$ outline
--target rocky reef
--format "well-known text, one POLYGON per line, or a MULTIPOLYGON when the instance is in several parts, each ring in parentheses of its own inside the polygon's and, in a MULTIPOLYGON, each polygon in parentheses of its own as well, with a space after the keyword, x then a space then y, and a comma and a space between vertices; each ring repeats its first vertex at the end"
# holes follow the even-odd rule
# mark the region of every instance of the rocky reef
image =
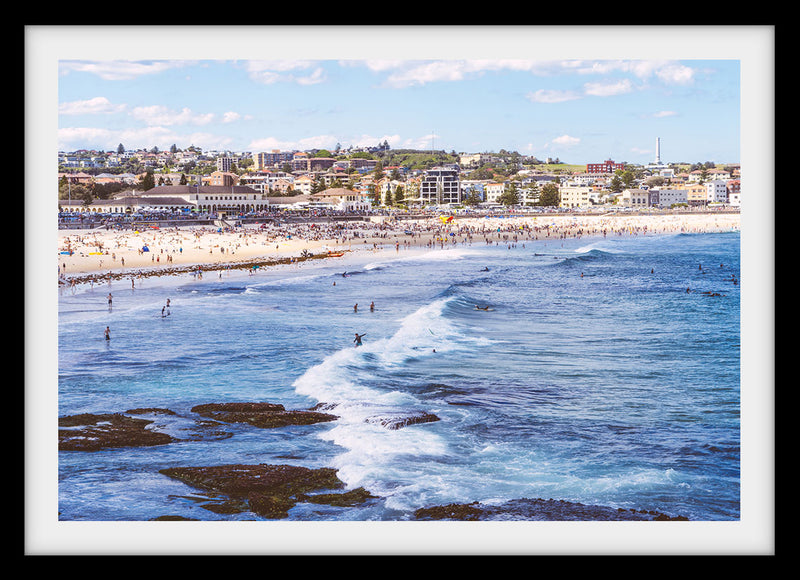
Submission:
POLYGON ((108 413, 106 414, 81 414, 59 418, 59 450, 82 451, 96 451, 104 448, 119 447, 138 447, 169 444, 175 440, 171 435, 146 429, 153 421, 145 419, 134 418, 118 413, 108 413))
POLYGON ((246 423, 261 428, 277 428, 292 425, 306 425, 337 420, 338 416, 313 410, 300 410, 286 411, 284 406, 279 404, 250 402, 252 403, 215 403, 199 405, 192 408, 191 411, 205 417, 228 423, 246 423))
POLYGON ((181 417, 169 409, 153 408, 130 409, 123 413, 79 414, 59 418, 59 451, 96 451, 104 448, 123 447, 140 447, 167 444, 184 440, 218 439, 230 437, 231 433, 220 428, 222 423, 244 423, 261 428, 274 428, 295 425, 309 425, 338 419, 335 415, 312 410, 287 410, 280 404, 254 402, 250 403, 223 403, 197 405, 190 410, 197 416, 181 417), (149 415, 151 418, 133 417, 129 415, 149 415), (162 417, 158 425, 154 417, 162 417))
POLYGON ((477 502, 466 504, 453 504, 421 508, 415 511, 414 515, 417 520, 490 521, 508 520, 512 521, 687 521, 685 517, 672 517, 656 511, 651 511, 613 508, 604 506, 588 505, 560 500, 536 498, 532 499, 524 498, 509 501, 499 505, 484 505, 477 502))
MULTIPOLYGON (((202 403, 191 408, 191 414, 182 416, 169 409, 157 408, 130 409, 124 412, 73 415, 59 418, 59 450, 89 452, 109 448, 165 445, 182 441, 216 440, 234 436, 226 425, 238 424, 263 429, 275 429, 336 421, 335 404, 319 404, 308 410, 286 410, 283 405, 264 402, 202 403)), ((234 514, 251 513, 266 519, 286 519, 293 507, 300 502, 344 508, 363 506, 380 499, 362 487, 344 491, 345 483, 339 479, 335 469, 324 467, 315 469, 294 465, 234 464, 196 467, 172 467, 159 470, 160 474, 182 482, 202 492, 202 508, 218 514, 234 514)), ((549 499, 531 499, 523 498, 496 505, 474 503, 431 506, 418 509, 410 517, 419 521, 443 520, 472 521, 512 520, 523 521, 671 521, 687 519, 650 511, 628 510, 549 499)), ((438 417, 424 410, 400 414, 377 414, 365 420, 391 430, 438 421, 438 417)), ((164 515, 153 519, 164 521, 177 521, 189 519, 178 515, 164 515)))
POLYGON ((336 476, 336 470, 329 468, 312 469, 298 466, 261 464, 257 465, 226 465, 206 467, 180 467, 161 469, 160 473, 205 491, 224 496, 222 500, 203 506, 219 513, 252 512, 261 517, 272 519, 288 518, 288 511, 298 502, 309 502, 350 507, 375 498, 362 488, 340 493, 331 493, 330 491, 344 488, 345 484, 336 476), (314 495, 308 493, 325 489, 327 493, 314 495))

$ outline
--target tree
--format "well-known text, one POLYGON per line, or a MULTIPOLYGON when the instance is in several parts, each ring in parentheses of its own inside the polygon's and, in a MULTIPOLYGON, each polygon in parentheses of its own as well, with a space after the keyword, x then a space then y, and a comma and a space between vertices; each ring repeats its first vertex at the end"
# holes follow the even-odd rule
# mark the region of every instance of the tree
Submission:
POLYGON ((517 191, 516 185, 514 183, 510 183, 509 185, 503 192, 499 197, 498 200, 501 204, 508 206, 519 205, 519 197, 517 191))
POLYGON ((548 183, 542 186, 539 198, 539 206, 558 206, 560 203, 560 194, 557 187, 554 183, 548 183))
POLYGON ((122 143, 119 143, 117 149, 117 153, 120 154, 124 153, 125 149, 122 143))
POLYGON ((375 167, 373 171, 374 179, 378 180, 382 179, 385 175, 383 163, 379 160, 378 160, 375 167))
POLYGON ((154 177, 152 171, 147 171, 144 175, 139 182, 139 186, 145 191, 152 189, 155 185, 154 177))
POLYGON ((326 189, 324 178, 320 175, 312 182, 311 193, 313 194, 318 193, 326 189))
POLYGON ((470 206, 477 206, 481 201, 479 196, 476 191, 471 189, 468 194, 464 200, 464 204, 470 206))

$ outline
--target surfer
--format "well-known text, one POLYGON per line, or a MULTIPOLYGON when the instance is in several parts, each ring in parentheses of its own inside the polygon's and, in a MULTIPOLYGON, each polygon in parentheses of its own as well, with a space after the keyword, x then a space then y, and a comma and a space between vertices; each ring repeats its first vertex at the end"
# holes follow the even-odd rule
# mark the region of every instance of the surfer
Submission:
POLYGON ((475 306, 476 310, 482 310, 487 311, 489 310, 489 306, 481 307, 476 304, 475 306))
POLYGON ((361 340, 363 336, 365 336, 366 333, 360 335, 357 333, 355 333, 355 337, 354 342, 357 347, 362 345, 362 341, 361 340))

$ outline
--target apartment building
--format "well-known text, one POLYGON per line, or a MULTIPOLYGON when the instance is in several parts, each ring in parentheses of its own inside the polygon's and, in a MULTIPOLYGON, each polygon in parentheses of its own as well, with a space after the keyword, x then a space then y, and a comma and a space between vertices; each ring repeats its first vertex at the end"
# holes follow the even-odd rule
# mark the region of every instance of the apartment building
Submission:
POLYGON ((713 180, 706 183, 706 199, 707 203, 727 203, 728 197, 727 181, 723 180, 713 180))
POLYGON ((425 204, 435 204, 439 205, 460 203, 461 199, 460 193, 460 188, 459 173, 457 169, 453 169, 439 167, 426 170, 421 180, 419 191, 421 201, 425 204))
POLYGON ((563 208, 586 208, 591 206, 591 196, 593 192, 593 188, 586 186, 562 186, 559 190, 560 198, 560 202, 559 206, 563 208))

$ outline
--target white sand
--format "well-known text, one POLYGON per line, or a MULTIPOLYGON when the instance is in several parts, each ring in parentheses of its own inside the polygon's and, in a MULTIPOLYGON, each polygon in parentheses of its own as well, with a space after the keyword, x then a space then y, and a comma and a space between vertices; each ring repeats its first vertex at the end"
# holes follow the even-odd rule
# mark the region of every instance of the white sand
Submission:
POLYGON ((639 235, 686 232, 695 233, 740 230, 740 213, 666 213, 646 216, 627 215, 545 214, 521 218, 457 218, 449 224, 435 218, 411 222, 404 220, 390 226, 350 222, 344 232, 325 226, 296 225, 282 228, 272 226, 262 229, 252 224, 230 231, 218 232, 216 227, 172 227, 139 231, 95 230, 58 230, 58 269, 65 280, 88 276, 130 275, 147 271, 150 275, 188 269, 193 265, 206 266, 225 264, 244 267, 256 261, 268 262, 299 256, 305 250, 314 254, 323 254, 329 251, 356 251, 395 248, 395 244, 417 247, 443 240, 451 242, 455 239, 447 233, 454 232, 463 240, 468 232, 475 243, 487 239, 499 241, 513 233, 524 233, 524 239, 565 237, 615 235, 639 235), (416 231, 414 237, 404 234, 404 230, 416 231), (72 250, 72 256, 61 253, 72 250))

